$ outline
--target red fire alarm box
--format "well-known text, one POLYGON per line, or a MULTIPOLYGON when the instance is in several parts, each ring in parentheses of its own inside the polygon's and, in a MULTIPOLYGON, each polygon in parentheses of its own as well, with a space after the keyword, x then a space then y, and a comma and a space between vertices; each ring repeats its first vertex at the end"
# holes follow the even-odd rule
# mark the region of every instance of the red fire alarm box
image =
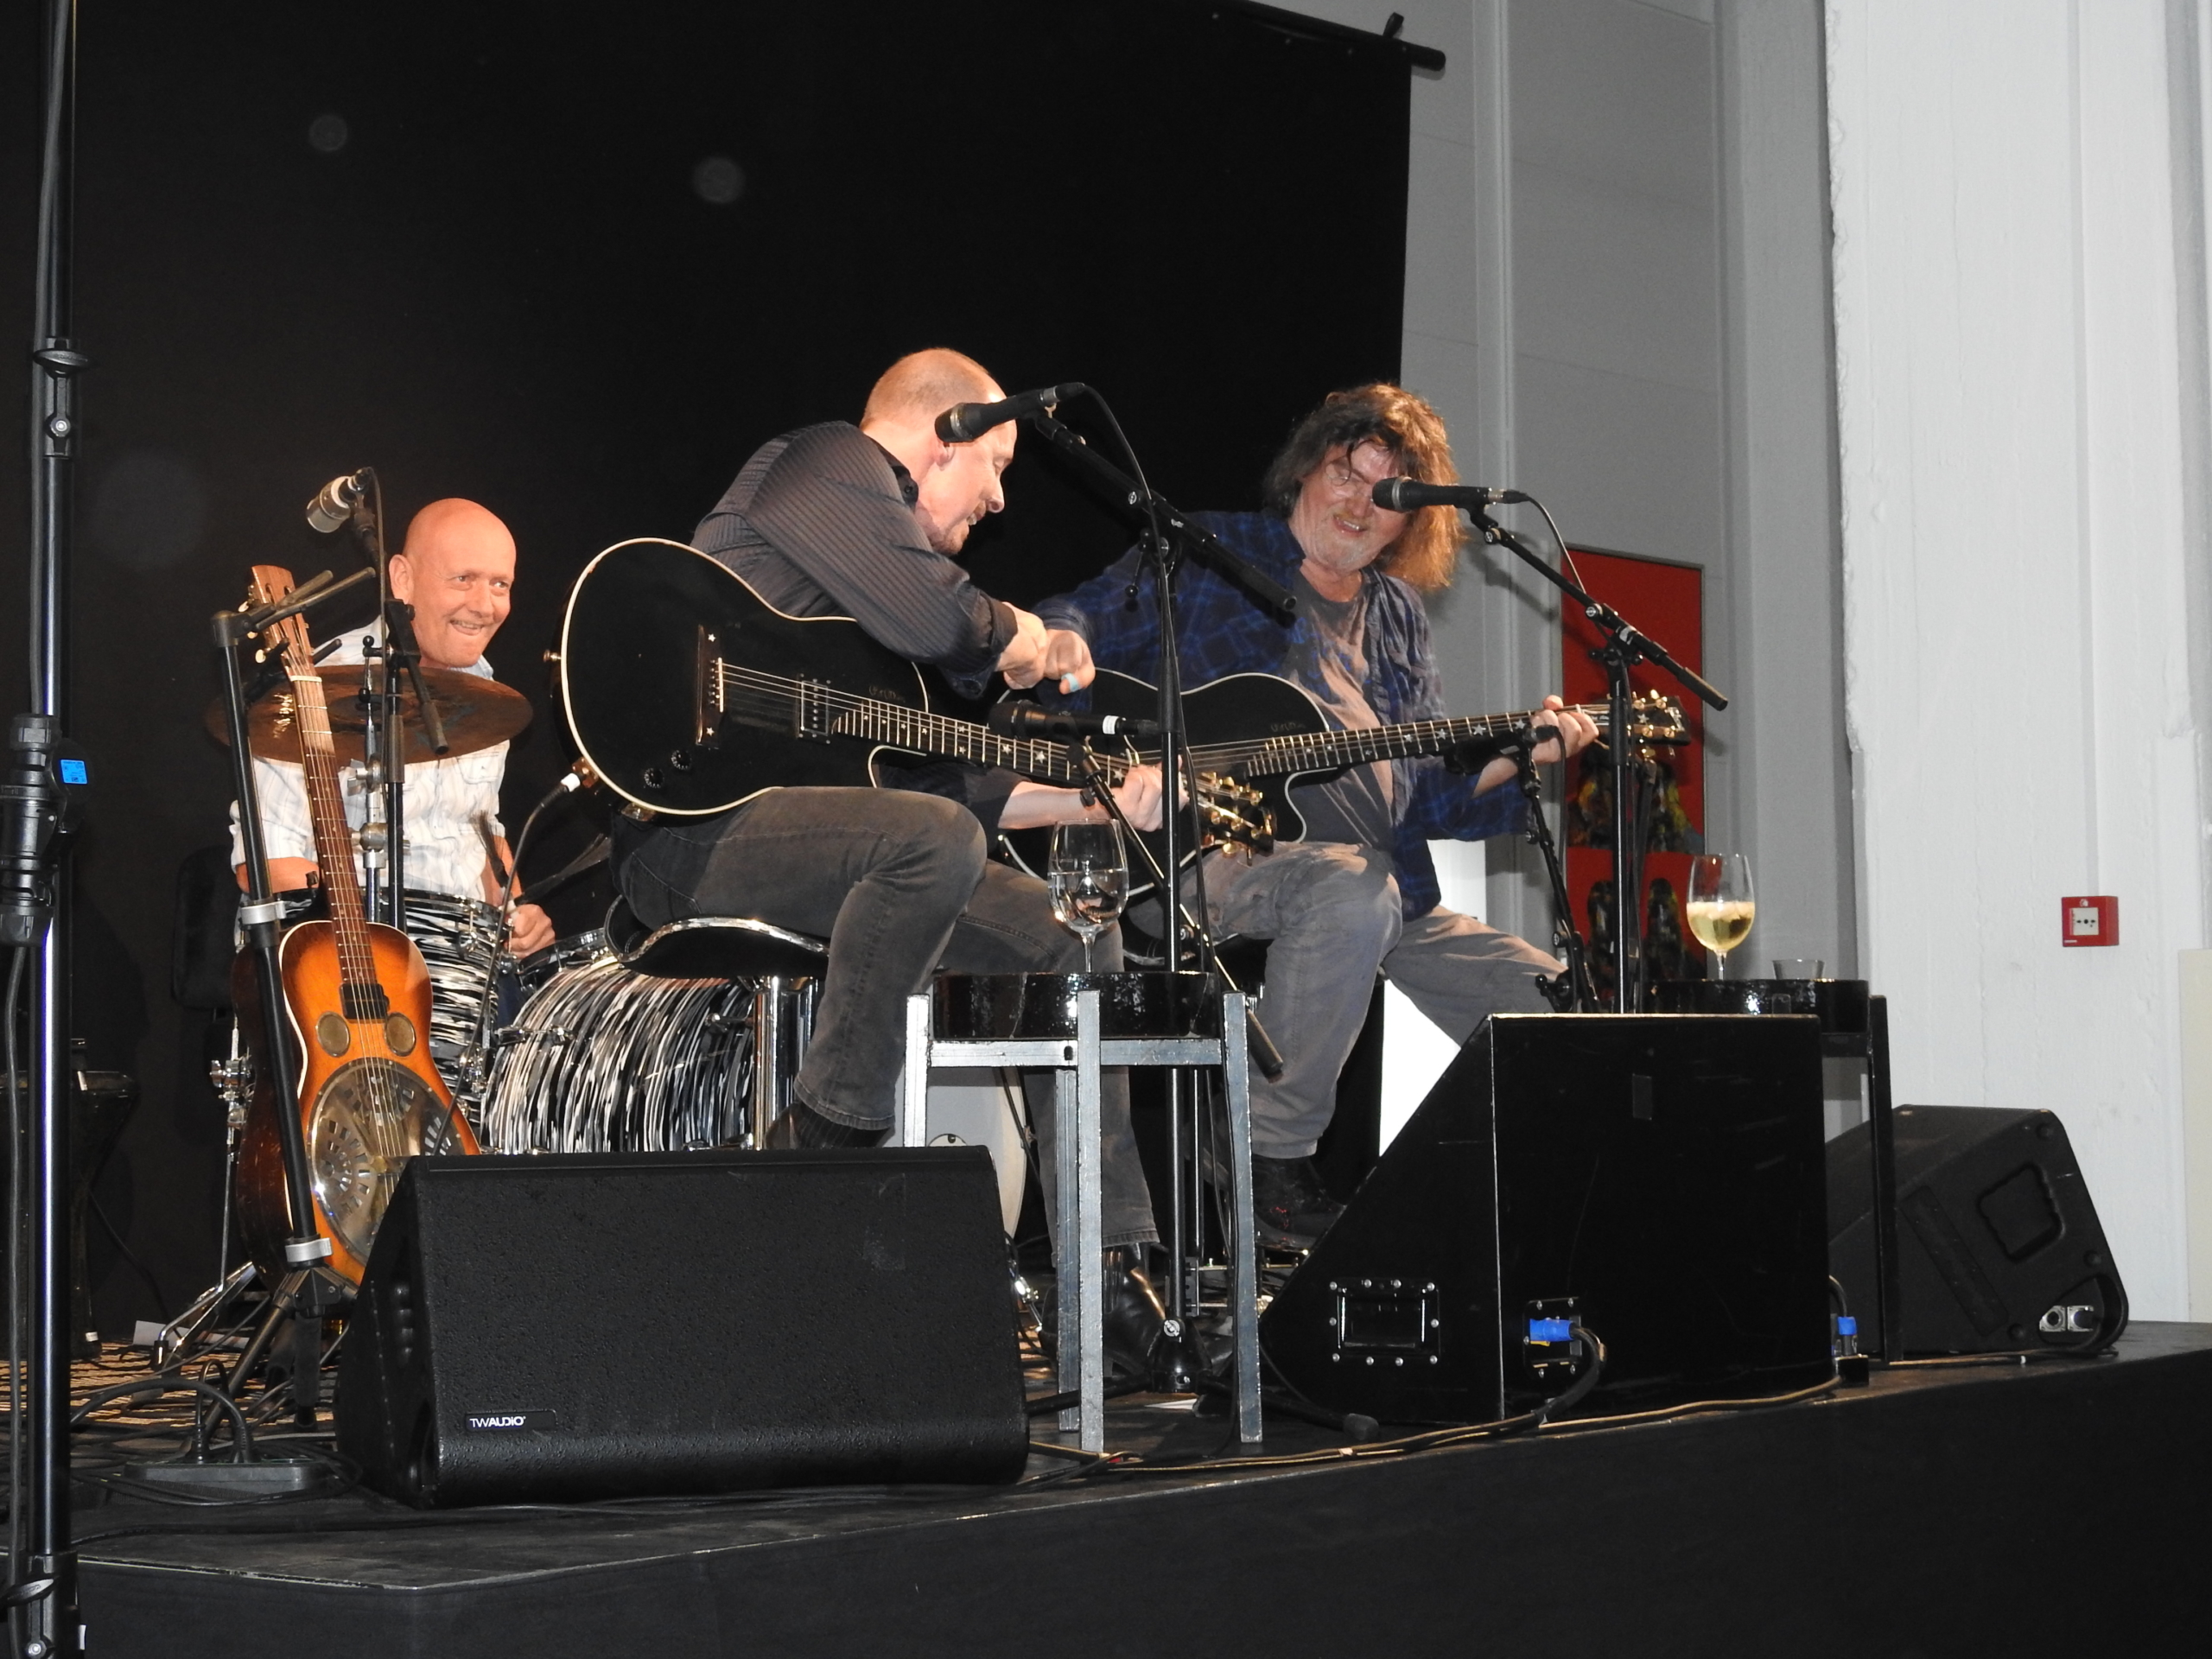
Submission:
POLYGON ((2067 897, 2062 899, 2063 917, 2062 944, 2068 947, 2117 945, 2119 939, 2118 900, 2113 895, 2067 897))

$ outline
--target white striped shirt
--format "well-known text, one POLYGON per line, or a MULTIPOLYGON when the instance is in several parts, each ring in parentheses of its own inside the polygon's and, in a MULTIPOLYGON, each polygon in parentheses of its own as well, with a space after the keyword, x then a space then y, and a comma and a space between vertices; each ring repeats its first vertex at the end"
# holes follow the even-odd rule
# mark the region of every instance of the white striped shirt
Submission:
MULTIPOLYGON (((490 835, 504 836, 498 804, 508 746, 505 742, 471 753, 405 766, 405 886, 410 889, 483 899, 489 861, 477 821, 486 820, 490 835)), ((303 772, 298 765, 255 759, 255 780, 268 858, 318 860, 303 772)), ((372 804, 346 769, 340 768, 340 785, 349 825, 357 830, 372 819, 372 804)), ((363 662, 362 639, 356 636, 321 659, 325 666, 363 662)), ((232 864, 245 861, 235 802, 231 806, 232 864)), ((482 658, 463 671, 492 678, 489 664, 482 658)))

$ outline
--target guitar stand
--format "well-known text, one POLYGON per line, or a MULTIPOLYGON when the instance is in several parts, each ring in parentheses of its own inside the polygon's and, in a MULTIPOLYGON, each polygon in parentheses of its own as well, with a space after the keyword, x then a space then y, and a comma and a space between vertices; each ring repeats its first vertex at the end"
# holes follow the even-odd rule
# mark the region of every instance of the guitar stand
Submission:
MULTIPOLYGON (((238 820, 248 887, 238 914, 252 960, 264 1027, 262 1053, 274 1094, 291 1230, 283 1246, 286 1274, 272 1290, 270 1310, 226 1377, 220 1391, 233 1401, 288 1317, 295 1319, 293 1397, 295 1416, 311 1424, 320 1399, 321 1322, 353 1292, 327 1266, 333 1246, 315 1230, 313 1187, 296 1101, 297 1084, 285 1029, 278 939, 283 906, 271 893, 255 780, 239 647, 271 624, 369 579, 366 571, 337 582, 325 572, 280 603, 250 613, 220 612, 212 620, 213 640, 222 660, 238 820), (300 1363, 311 1351, 315 1360, 302 1368, 300 1363)), ((253 1466, 207 1465, 204 1474, 228 1466, 253 1466)))

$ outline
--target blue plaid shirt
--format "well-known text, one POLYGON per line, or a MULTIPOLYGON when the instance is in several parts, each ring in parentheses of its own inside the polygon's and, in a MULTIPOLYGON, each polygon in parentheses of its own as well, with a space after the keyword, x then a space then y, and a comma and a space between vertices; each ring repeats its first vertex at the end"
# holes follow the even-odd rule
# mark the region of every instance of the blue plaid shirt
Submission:
MULTIPOLYGON (((1477 795, 1472 779, 1451 772, 1434 756, 1394 762, 1398 822, 1392 851, 1404 912, 1411 919, 1437 906, 1441 895, 1427 842, 1433 839, 1478 839, 1518 831, 1524 804, 1515 789, 1498 788, 1477 795)), ((1314 625, 1302 616, 1286 626, 1230 582, 1193 559, 1181 566, 1176 589, 1181 669, 1185 686, 1197 687, 1239 671, 1284 672, 1291 645, 1314 625)), ((1445 714, 1425 609, 1411 585, 1371 569, 1363 573, 1369 702, 1384 725, 1440 718, 1445 714)), ((1156 671, 1160 631, 1154 574, 1134 549, 1097 577, 1034 608, 1048 626, 1069 628, 1086 637, 1097 666, 1150 679, 1156 671)), ((1194 512, 1187 516, 1257 569, 1288 587, 1303 561, 1303 552, 1284 520, 1262 513, 1194 512)))

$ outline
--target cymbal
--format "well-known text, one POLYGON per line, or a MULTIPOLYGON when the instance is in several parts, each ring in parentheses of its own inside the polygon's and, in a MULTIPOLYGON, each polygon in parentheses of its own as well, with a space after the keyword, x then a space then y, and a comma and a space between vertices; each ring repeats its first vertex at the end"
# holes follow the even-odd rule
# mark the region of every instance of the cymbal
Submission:
MULTIPOLYGON (((445 759, 468 753, 512 738, 528 726, 534 712, 526 696, 491 678, 457 671, 425 666, 420 671, 449 744, 445 759)), ((365 723, 359 696, 365 677, 363 665, 327 666, 319 670, 339 762, 363 760, 365 723)), ((256 757, 297 764, 301 757, 293 693, 288 682, 257 701, 249 709, 249 741, 256 757)), ((437 760, 420 721, 412 688, 404 679, 400 707, 407 764, 437 760)), ((205 723, 220 741, 230 741, 225 700, 219 698, 208 709, 205 723)))

